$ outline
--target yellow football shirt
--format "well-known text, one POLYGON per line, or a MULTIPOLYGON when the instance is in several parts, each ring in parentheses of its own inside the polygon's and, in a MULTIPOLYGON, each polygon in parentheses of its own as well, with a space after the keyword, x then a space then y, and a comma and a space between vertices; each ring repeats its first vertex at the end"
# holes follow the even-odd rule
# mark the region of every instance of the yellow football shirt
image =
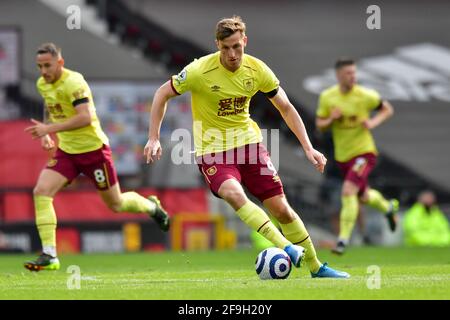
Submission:
POLYGON ((190 90, 193 119, 194 142, 197 156, 217 152, 225 151, 248 144, 262 142, 262 136, 260 128, 250 117, 249 107, 251 98, 259 91, 267 93, 279 88, 279 81, 269 67, 260 60, 247 54, 243 55, 242 63, 238 70, 232 72, 223 67, 220 61, 220 51, 195 60, 187 66, 177 75, 172 76, 172 87, 180 95, 190 90))
POLYGON ((370 116, 371 111, 377 108, 381 103, 381 98, 377 92, 359 85, 355 85, 350 92, 343 94, 340 90, 338 84, 323 91, 320 96, 319 101, 319 105, 316 114, 319 117, 325 118, 330 116, 331 110, 335 107, 339 108, 342 112, 342 117, 338 120, 333 122, 331 126, 333 141, 334 145, 335 159, 340 162, 345 162, 356 156, 366 153, 378 153, 373 137, 370 131, 363 126, 363 121, 367 120, 370 116))
POLYGON ((44 101, 52 122, 56 123, 65 121, 77 114, 73 104, 82 101, 88 101, 92 116, 92 120, 90 125, 80 128, 68 131, 63 131, 56 133, 59 144, 59 148, 68 153, 73 154, 79 154, 99 149, 104 144, 109 144, 108 139, 104 132, 102 131, 99 120, 96 114, 91 91, 86 81, 80 73, 64 68, 61 76, 55 83, 46 83, 42 76, 37 80, 37 88, 44 101))

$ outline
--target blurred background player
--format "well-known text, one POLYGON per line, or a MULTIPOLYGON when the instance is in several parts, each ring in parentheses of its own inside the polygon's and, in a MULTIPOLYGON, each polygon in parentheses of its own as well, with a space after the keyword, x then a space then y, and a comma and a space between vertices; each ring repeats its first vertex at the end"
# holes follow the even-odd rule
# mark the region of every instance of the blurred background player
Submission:
POLYGON ((332 251, 337 254, 342 254, 349 242, 358 214, 360 203, 367 204, 385 214, 391 231, 396 231, 396 214, 399 204, 397 200, 386 200, 380 192, 368 186, 368 178, 376 163, 378 152, 372 135, 370 131, 381 124, 393 115, 393 108, 389 102, 382 100, 377 92, 356 84, 356 63, 350 58, 341 58, 335 64, 337 84, 323 91, 320 96, 318 108, 316 114, 316 126, 323 131, 331 128, 335 158, 344 178, 341 194, 340 229, 337 245, 332 251), (376 111, 375 116, 371 117, 371 111, 376 111))
POLYGON ((436 201, 436 197, 433 191, 429 190, 425 190, 419 194, 417 201, 409 210, 407 210, 403 218, 403 228, 405 245, 410 246, 432 246, 443 247, 450 246, 450 228, 449 223, 445 215, 440 209, 436 201))
POLYGON ((57 257, 56 244, 56 230, 57 220, 53 204, 53 198, 58 191, 82 173, 88 177, 95 185, 101 197, 107 206, 115 212, 145 213, 154 218, 163 231, 167 231, 169 227, 169 218, 156 196, 151 196, 147 199, 134 192, 121 193, 108 139, 102 130, 96 113, 90 88, 81 74, 65 68, 60 48, 52 43, 47 43, 40 46, 37 51, 36 62, 41 75, 37 82, 37 87, 40 94, 44 99, 51 123, 45 123, 32 119, 33 125, 24 129, 35 139, 40 139, 44 150, 51 151, 56 148, 55 155, 41 172, 33 192, 36 218, 36 222, 43 248, 43 253, 35 260, 25 262, 25 267, 32 271, 59 269, 60 263, 57 257), (58 138, 58 145, 57 149, 50 135, 55 132, 58 138))
POLYGON ((312 146, 301 118, 289 100, 285 92, 279 85, 279 81, 269 67, 260 60, 243 53, 247 42, 244 23, 239 16, 220 20, 216 27, 216 44, 219 51, 195 60, 157 90, 153 101, 150 118, 149 139, 143 152, 149 163, 160 159, 162 151, 159 139, 161 125, 169 99, 188 91, 192 92, 192 104, 194 139, 199 168, 213 193, 226 201, 244 222, 278 247, 285 250, 296 267, 300 266, 303 256, 313 277, 323 277, 346 278, 350 276, 346 273, 334 270, 318 260, 313 244, 302 221, 287 202, 280 179, 262 142, 261 132, 257 124, 250 118, 249 109, 250 99, 259 91, 264 93, 278 110, 301 144, 309 161, 322 173, 326 163, 326 158, 312 146), (263 210, 246 197, 242 184, 262 203, 279 222, 283 234, 277 229, 263 210))

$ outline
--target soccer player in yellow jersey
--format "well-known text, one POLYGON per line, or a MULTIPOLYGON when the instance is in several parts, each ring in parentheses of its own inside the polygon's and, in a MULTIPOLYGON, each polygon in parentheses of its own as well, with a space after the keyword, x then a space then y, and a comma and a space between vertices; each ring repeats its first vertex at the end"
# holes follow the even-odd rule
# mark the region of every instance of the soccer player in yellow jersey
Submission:
POLYGON ((47 43, 40 46, 37 51, 36 62, 41 75, 37 82, 37 88, 44 100, 51 122, 45 123, 32 119, 33 125, 25 129, 35 139, 40 139, 42 148, 49 151, 56 148, 55 154, 42 171, 33 192, 36 217, 36 222, 43 248, 43 253, 35 260, 25 262, 25 267, 32 271, 59 269, 60 263, 57 257, 56 244, 56 227, 57 221, 53 204, 53 198, 57 192, 81 173, 85 174, 95 185, 101 197, 107 206, 115 212, 122 212, 145 213, 153 217, 163 231, 167 231, 169 227, 169 218, 156 197, 151 196, 147 199, 134 192, 121 193, 107 137, 102 130, 96 113, 90 88, 80 73, 64 68, 64 61, 61 54, 61 50, 52 43, 47 43), (50 135, 56 133, 58 144, 57 148, 50 135))
POLYGON ((386 200, 380 192, 368 186, 368 176, 375 166, 378 152, 370 131, 385 121, 393 115, 393 108, 389 102, 382 100, 377 92, 356 84, 356 66, 353 60, 343 57, 336 62, 335 67, 338 84, 327 89, 322 92, 319 99, 319 104, 316 115, 316 126, 321 130, 331 129, 334 146, 335 159, 343 174, 344 180, 341 196, 342 206, 340 214, 340 230, 338 242, 332 253, 342 254, 349 242, 351 235, 359 210, 360 203, 367 204, 375 208, 385 214, 391 230, 396 231, 396 214, 399 205, 397 199, 386 200), (371 111, 377 112, 372 118, 371 111))
POLYGON ((235 16, 219 21, 216 27, 216 43, 219 50, 215 53, 199 58, 187 66, 158 89, 154 97, 150 118, 149 139, 143 152, 149 163, 159 159, 162 151, 159 139, 161 125, 168 100, 177 95, 190 91, 192 95, 192 105, 194 140, 198 166, 212 192, 229 203, 244 222, 278 247, 286 251, 295 267, 299 267, 302 260, 306 262, 313 277, 348 278, 347 273, 332 269, 318 260, 313 244, 302 221, 289 205, 284 194, 281 181, 262 142, 261 132, 257 124, 250 118, 249 110, 250 98, 259 91, 264 92, 280 113, 301 144, 308 159, 318 171, 323 172, 326 161, 325 157, 312 146, 301 118, 284 91, 279 85, 279 81, 267 65, 260 60, 243 52, 247 42, 244 23, 240 17, 235 16), (248 199, 242 186, 259 199, 274 217, 279 221, 283 234, 279 231, 260 207, 248 199))

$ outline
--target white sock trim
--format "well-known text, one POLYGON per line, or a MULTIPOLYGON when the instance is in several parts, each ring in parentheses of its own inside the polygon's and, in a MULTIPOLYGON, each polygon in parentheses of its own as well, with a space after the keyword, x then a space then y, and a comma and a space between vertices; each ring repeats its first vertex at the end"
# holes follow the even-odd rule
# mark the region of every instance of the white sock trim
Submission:
POLYGON ((44 253, 53 257, 57 257, 56 248, 55 246, 43 246, 43 253, 44 253))

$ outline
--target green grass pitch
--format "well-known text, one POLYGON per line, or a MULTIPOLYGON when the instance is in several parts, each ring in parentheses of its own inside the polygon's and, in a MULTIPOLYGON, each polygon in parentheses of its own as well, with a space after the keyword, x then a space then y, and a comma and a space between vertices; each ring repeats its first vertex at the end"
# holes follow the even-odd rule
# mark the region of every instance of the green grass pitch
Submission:
POLYGON ((191 299, 195 300, 236 299, 281 299, 285 300, 306 299, 450 299, 450 253, 449 249, 427 248, 391 248, 362 247, 350 249, 343 257, 332 256, 329 251, 319 250, 319 256, 322 262, 327 261, 330 266, 347 271, 352 275, 352 279, 312 279, 304 265, 301 269, 293 269, 287 280, 259 280, 254 270, 254 263, 258 252, 251 250, 198 252, 169 252, 157 253, 64 255, 60 257, 62 268, 58 271, 42 271, 34 274, 22 267, 23 261, 34 256, 28 255, 0 255, 0 299, 133 299, 172 300, 191 299), (80 289, 68 289, 68 283, 74 285, 67 270, 70 265, 76 265, 81 269, 80 289), (369 289, 367 283, 376 283, 369 278, 374 275, 368 268, 371 264, 379 267, 381 279, 379 289, 369 289))

